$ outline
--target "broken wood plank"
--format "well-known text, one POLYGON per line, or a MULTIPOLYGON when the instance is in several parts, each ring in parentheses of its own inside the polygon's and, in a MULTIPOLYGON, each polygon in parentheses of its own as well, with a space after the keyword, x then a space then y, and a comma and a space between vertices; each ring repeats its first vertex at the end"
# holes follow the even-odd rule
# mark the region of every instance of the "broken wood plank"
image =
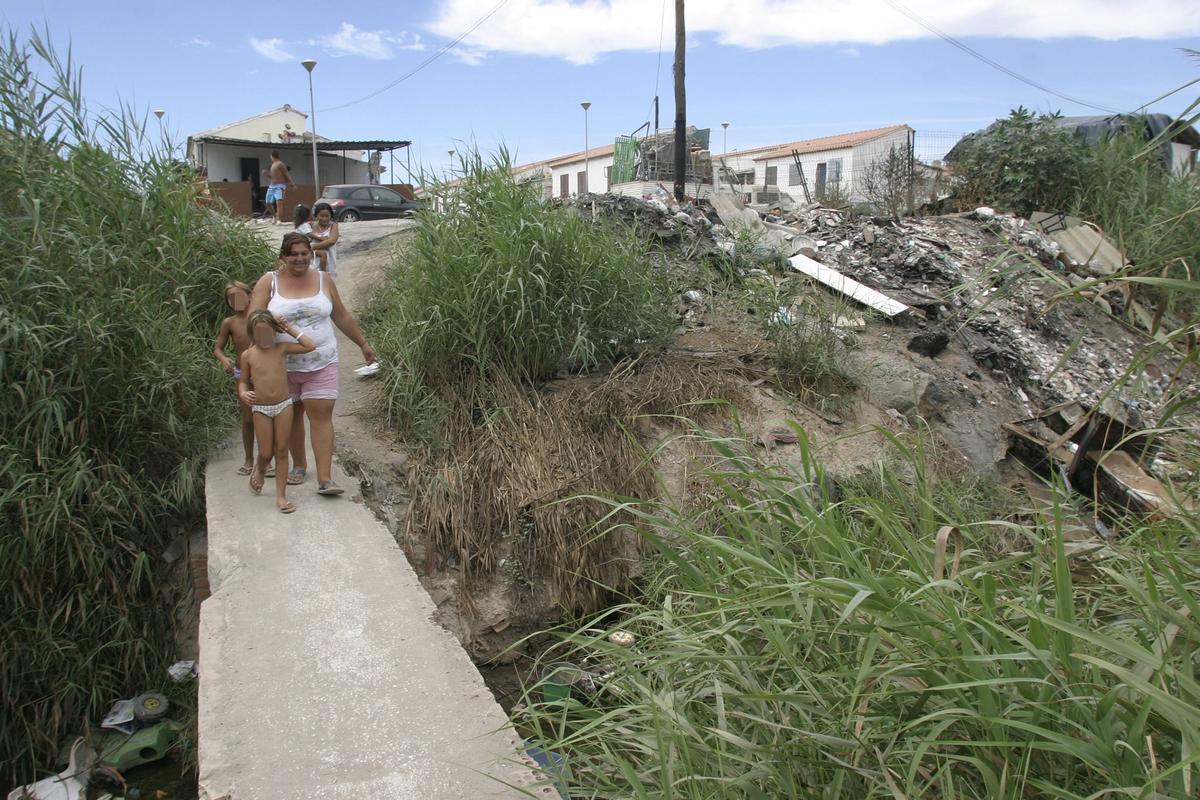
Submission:
POLYGON ((911 311, 910 307, 903 304, 842 274, 836 270, 825 266, 803 255, 795 255, 788 259, 793 268, 832 289, 862 304, 870 307, 890 317, 894 317, 904 312, 911 311))

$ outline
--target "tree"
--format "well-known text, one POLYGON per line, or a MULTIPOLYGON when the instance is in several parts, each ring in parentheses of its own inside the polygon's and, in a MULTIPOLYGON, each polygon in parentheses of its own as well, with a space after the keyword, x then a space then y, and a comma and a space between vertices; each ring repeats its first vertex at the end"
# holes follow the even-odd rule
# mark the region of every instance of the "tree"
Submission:
POLYGON ((953 151, 953 171, 959 183, 957 194, 962 202, 969 205, 991 204, 1027 215, 1035 210, 1065 210, 1070 208, 1081 186, 1085 184, 1093 159, 1091 151, 1081 138, 1057 125, 1059 113, 1039 115, 1018 106, 1007 118, 1000 120, 983 132, 963 140, 953 151))
POLYGON ((910 157, 908 151, 891 146, 885 156, 871 160, 862 176, 862 191, 867 202, 897 220, 905 210, 913 180, 910 157))

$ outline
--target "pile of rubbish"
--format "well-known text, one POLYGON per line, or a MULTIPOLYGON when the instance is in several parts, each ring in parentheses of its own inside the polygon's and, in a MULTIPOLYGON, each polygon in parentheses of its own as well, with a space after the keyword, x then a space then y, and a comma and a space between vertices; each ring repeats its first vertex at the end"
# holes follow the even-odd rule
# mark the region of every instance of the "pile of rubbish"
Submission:
POLYGON ((700 242, 704 250, 717 246, 713 233, 714 224, 704 209, 691 202, 677 203, 663 187, 648 199, 609 194, 584 194, 565 199, 555 199, 553 203, 573 208, 595 219, 604 218, 617 219, 632 225, 646 237, 668 242, 700 242))
MULTIPOLYGON (((141 795, 138 789, 127 784, 126 773, 134 768, 160 760, 167 756, 183 728, 181 724, 169 718, 170 706, 168 698, 157 692, 146 692, 134 697, 116 701, 99 725, 74 740, 65 751, 66 769, 59 774, 13 789, 7 796, 7 800, 83 800, 90 796, 99 800, 138 799, 141 795)), ((175 662, 168 671, 174 682, 181 683, 196 677, 195 661, 175 662)))
MULTIPOLYGON (((695 255, 717 250, 735 258, 743 275, 765 266, 798 271, 897 322, 910 318, 920 327, 911 350, 935 358, 953 339, 960 342, 981 367, 1002 376, 1024 399, 1045 407, 1072 400, 1090 407, 1101 400, 1132 363, 1135 352, 1148 340, 1150 314, 1119 284, 1104 279, 1125 266, 1123 257, 1098 229, 1062 214, 1035 214, 1031 220, 981 207, 971 212, 898 221, 812 205, 792 207, 745 207, 733 193, 717 193, 701 201, 677 203, 663 185, 646 198, 590 194, 563 201, 582 213, 628 221, 649 237, 691 246, 695 255)), ((1122 400, 1133 415, 1150 419, 1161 409, 1169 376, 1179 361, 1169 348, 1156 363, 1128 379, 1122 400)))

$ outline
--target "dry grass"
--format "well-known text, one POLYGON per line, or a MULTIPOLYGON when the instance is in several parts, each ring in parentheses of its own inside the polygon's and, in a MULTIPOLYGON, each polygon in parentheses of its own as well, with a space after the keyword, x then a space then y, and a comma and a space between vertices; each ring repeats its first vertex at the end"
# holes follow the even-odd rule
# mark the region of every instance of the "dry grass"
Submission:
POLYGON ((446 430, 445 446, 410 467, 412 498, 407 519, 409 542, 424 538, 430 569, 452 557, 461 565, 468 585, 505 565, 531 582, 538 581, 562 607, 583 612, 599 609, 613 593, 625 590, 636 570, 639 540, 632 517, 600 498, 650 499, 658 494, 657 478, 644 443, 632 430, 638 417, 709 417, 724 407, 717 403, 694 404, 715 399, 736 404, 745 390, 736 360, 700 361, 676 355, 649 355, 620 362, 610 372, 535 391, 507 379, 495 379, 458 396, 446 430))

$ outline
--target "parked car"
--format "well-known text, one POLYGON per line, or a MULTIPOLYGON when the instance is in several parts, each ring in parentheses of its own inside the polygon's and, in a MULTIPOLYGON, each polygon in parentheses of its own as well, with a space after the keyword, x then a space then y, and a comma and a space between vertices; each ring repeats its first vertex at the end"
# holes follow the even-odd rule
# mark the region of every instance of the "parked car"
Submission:
POLYGON ((358 184, 329 185, 323 188, 321 197, 317 202, 327 202, 332 208, 335 220, 339 222, 406 217, 410 216, 422 207, 421 202, 408 199, 396 191, 382 186, 358 184))

